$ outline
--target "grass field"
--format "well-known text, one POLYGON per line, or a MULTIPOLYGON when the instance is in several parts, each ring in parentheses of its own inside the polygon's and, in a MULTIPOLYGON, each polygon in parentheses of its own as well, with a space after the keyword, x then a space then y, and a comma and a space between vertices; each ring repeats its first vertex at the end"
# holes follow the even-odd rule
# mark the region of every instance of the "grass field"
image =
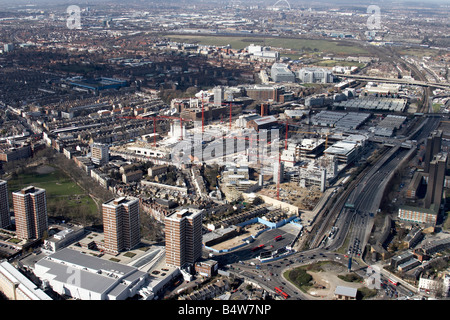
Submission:
POLYGON ((434 56, 438 54, 439 54, 439 50, 427 48, 409 48, 405 49, 398 50, 399 55, 408 55, 423 58, 421 57, 428 56, 434 56))
POLYGON ((72 209, 76 209, 81 211, 88 216, 97 214, 97 207, 95 203, 89 195, 73 181, 59 169, 48 166, 40 166, 42 167, 28 169, 23 173, 16 176, 12 179, 8 181, 8 189, 10 192, 14 192, 31 185, 45 189, 46 191, 48 210, 50 216, 55 206, 63 206, 59 211, 65 211, 69 214, 72 209))
POLYGON ((433 112, 438 113, 439 113, 442 106, 442 104, 438 103, 433 103, 432 108, 433 108, 433 112))
POLYGON ((292 49, 299 52, 304 51, 308 51, 312 52, 317 51, 327 53, 342 54, 346 55, 365 54, 369 53, 364 48, 350 43, 341 41, 325 40, 301 39, 297 39, 277 37, 268 37, 270 38, 256 37, 222 36, 196 35, 168 35, 171 41, 179 42, 194 43, 204 45, 224 46, 229 44, 234 49, 242 49, 252 44, 270 46, 274 48, 292 49))
POLYGON ((323 60, 313 64, 313 65, 326 67, 343 66, 356 66, 360 68, 362 68, 367 64, 357 62, 347 61, 327 60, 323 60))

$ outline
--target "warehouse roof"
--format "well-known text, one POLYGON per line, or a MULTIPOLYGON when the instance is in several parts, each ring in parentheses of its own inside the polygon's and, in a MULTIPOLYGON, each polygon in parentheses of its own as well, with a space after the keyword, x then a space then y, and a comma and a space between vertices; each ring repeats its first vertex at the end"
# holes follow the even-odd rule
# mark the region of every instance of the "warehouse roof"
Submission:
POLYGON ((273 116, 269 116, 265 117, 254 119, 253 120, 257 125, 261 125, 274 122, 277 122, 277 119, 273 116))
POLYGON ((337 286, 335 290, 335 294, 337 295, 341 295, 351 297, 356 298, 357 293, 357 289, 355 288, 348 287, 342 286, 337 286))
POLYGON ((140 271, 136 268, 92 256, 69 248, 65 248, 49 256, 42 259, 35 264, 36 268, 48 268, 45 273, 53 275, 53 280, 64 283, 69 283, 77 286, 83 289, 102 294, 109 294, 114 296, 118 296, 120 292, 128 289, 129 285, 139 278, 146 276, 146 273, 140 271), (73 282, 75 273, 79 275, 77 284, 73 282))

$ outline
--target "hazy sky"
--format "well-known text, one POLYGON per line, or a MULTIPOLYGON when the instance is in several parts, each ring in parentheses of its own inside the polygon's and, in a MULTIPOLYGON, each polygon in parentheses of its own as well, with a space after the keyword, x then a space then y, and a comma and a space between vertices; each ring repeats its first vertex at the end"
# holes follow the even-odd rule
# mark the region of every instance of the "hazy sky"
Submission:
MULTIPOLYGON (((324 4, 349 5, 353 4, 357 5, 370 4, 381 5, 385 4, 391 6, 397 4, 405 4, 409 3, 422 4, 441 4, 446 3, 450 4, 450 0, 287 0, 290 4, 295 6, 296 4, 306 6, 310 5, 313 6, 319 4, 324 4)), ((39 5, 46 4, 67 4, 86 5, 98 3, 105 3, 109 2, 118 3, 126 3, 122 0, 0 0, 0 4, 3 6, 0 10, 17 5, 35 4, 39 5)), ((186 3, 209 3, 207 2, 225 4, 228 2, 253 3, 265 4, 269 5, 276 2, 276 0, 216 0, 211 1, 205 0, 130 0, 125 1, 129 3, 145 4, 146 2, 151 3, 175 3, 179 2, 186 3)))

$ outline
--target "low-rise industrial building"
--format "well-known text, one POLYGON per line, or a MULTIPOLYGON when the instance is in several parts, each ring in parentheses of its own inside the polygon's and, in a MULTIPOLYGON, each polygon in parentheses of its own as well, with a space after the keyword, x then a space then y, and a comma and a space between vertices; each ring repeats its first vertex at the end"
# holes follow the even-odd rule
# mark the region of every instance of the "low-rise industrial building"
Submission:
POLYGON ((358 289, 349 287, 341 286, 337 286, 335 290, 335 298, 338 300, 356 300, 357 294, 357 290, 358 289))
POLYGON ((333 103, 334 107, 346 109, 365 110, 390 111, 393 112, 404 112, 406 108, 407 104, 407 99, 395 98, 380 97, 370 96, 360 96, 359 98, 346 100, 347 101, 337 101, 333 103))
POLYGON ((271 129, 273 125, 275 127, 278 123, 277 119, 273 116, 267 116, 265 117, 261 117, 254 119, 250 120, 247 124, 247 128, 252 128, 256 131, 258 131, 261 129, 271 129))
POLYGON ((145 272, 139 271, 137 268, 98 258, 69 248, 65 248, 36 262, 34 272, 43 282, 47 283, 59 294, 82 300, 123 300, 135 296, 144 286, 149 275, 145 272))

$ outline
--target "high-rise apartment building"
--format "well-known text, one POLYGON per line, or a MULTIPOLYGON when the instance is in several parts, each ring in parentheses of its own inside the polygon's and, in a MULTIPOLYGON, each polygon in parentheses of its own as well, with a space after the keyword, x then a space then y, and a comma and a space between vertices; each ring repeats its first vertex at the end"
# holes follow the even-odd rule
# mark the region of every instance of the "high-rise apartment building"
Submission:
POLYGON ((214 105, 217 106, 221 106, 224 99, 224 88, 222 87, 216 87, 213 89, 214 99, 214 105))
POLYGON ((439 153, 434 156, 433 160, 429 163, 429 173, 427 191, 425 197, 425 208, 430 208, 431 205, 434 204, 436 210, 439 210, 443 194, 444 182, 448 156, 447 153, 439 153))
POLYGON ((29 186, 19 191, 12 193, 17 237, 23 239, 39 239, 43 237, 44 232, 48 230, 47 208, 46 197, 46 193, 45 189, 38 188, 33 186, 29 186))
POLYGON ((8 192, 7 183, 6 181, 0 180, 0 228, 6 228, 10 226, 11 222, 9 208, 8 192))
POLYGON ((426 145, 424 164, 424 172, 428 174, 430 167, 430 163, 433 159, 436 154, 440 152, 443 132, 441 130, 437 130, 432 132, 430 136, 427 138, 426 145))
POLYGON ((93 163, 99 165, 103 165, 109 162, 109 149, 108 145, 104 144, 97 143, 93 143, 91 146, 91 159, 93 163))
POLYGON ((6 52, 10 52, 14 51, 14 44, 10 43, 6 43, 8 44, 4 44, 3 51, 6 52))
POLYGON ((166 264, 171 266, 183 268, 186 265, 192 265, 201 257, 202 249, 202 228, 203 210, 198 210, 190 208, 177 211, 170 215, 165 217, 166 257, 166 264))
POLYGON ((102 204, 104 236, 104 241, 105 251, 116 254, 124 250, 130 250, 140 243, 140 222, 139 199, 132 197, 121 197, 106 202, 102 204))

